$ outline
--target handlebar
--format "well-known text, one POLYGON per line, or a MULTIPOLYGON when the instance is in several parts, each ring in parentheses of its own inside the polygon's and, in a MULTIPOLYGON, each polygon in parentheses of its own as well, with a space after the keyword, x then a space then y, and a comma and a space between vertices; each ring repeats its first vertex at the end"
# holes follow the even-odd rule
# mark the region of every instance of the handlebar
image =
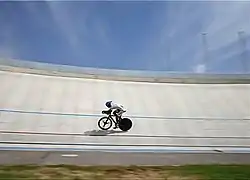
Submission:
MULTIPOLYGON (((102 113, 103 114, 111 115, 112 110, 103 110, 102 113)), ((122 111, 125 112, 126 112, 126 110, 122 111)))

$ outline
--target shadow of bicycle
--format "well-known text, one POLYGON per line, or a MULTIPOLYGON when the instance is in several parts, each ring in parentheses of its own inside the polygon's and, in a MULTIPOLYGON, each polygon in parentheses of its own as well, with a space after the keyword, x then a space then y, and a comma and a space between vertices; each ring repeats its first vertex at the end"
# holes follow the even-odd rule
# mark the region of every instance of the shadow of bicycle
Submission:
POLYGON ((91 136, 106 136, 110 134, 124 133, 124 131, 118 130, 105 130, 107 131, 103 130, 91 130, 93 131, 88 131, 84 132, 84 135, 91 136))

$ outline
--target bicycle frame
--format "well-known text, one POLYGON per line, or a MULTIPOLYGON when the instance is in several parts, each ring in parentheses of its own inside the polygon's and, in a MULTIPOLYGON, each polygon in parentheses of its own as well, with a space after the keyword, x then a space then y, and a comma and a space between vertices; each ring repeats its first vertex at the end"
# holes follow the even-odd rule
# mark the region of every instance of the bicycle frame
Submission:
POLYGON ((117 124, 116 119, 115 121, 113 117, 115 117, 115 115, 113 115, 109 114, 107 118, 109 118, 116 124, 117 124))

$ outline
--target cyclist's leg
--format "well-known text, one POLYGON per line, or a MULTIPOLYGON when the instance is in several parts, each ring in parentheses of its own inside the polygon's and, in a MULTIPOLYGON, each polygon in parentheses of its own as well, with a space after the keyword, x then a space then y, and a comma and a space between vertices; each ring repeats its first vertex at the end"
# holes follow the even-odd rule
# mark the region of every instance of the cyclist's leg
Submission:
POLYGON ((118 123, 121 119, 121 117, 123 113, 121 110, 117 110, 116 114, 117 120, 118 123))
POLYGON ((116 123, 115 128, 118 128, 119 121, 120 119, 119 114, 119 110, 118 109, 114 111, 113 114, 115 115, 116 123))

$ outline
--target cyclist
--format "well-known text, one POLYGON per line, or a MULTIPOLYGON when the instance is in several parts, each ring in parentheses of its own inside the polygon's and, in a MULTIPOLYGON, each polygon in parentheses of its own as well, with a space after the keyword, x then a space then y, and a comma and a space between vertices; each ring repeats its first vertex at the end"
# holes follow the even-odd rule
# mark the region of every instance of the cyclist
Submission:
POLYGON ((123 113, 127 111, 125 109, 122 105, 112 102, 114 101, 108 101, 105 103, 106 107, 110 108, 106 111, 102 111, 107 113, 110 114, 111 114, 112 110, 114 110, 113 113, 114 114, 116 118, 116 123, 117 121, 115 128, 115 129, 119 127, 118 126, 119 120, 120 120, 123 113))

